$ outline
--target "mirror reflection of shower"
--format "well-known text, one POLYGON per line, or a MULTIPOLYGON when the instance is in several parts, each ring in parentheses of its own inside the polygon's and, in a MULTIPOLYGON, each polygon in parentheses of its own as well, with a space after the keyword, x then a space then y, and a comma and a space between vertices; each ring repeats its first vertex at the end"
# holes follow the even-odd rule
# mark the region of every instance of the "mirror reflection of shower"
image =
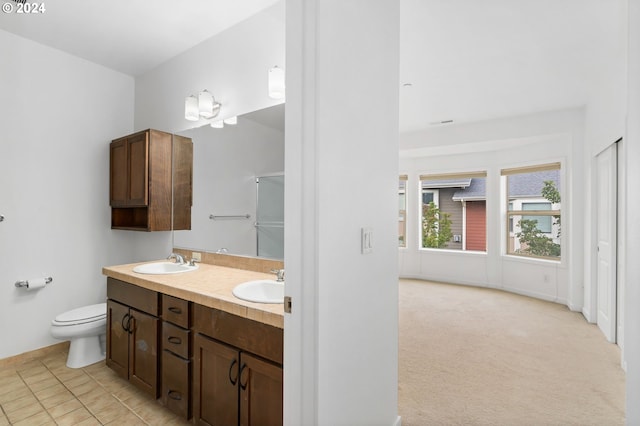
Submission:
POLYGON ((256 192, 257 196, 256 205, 256 234, 257 256, 262 257, 280 259, 284 258, 284 175, 281 174, 277 175, 272 175, 256 177, 256 192))

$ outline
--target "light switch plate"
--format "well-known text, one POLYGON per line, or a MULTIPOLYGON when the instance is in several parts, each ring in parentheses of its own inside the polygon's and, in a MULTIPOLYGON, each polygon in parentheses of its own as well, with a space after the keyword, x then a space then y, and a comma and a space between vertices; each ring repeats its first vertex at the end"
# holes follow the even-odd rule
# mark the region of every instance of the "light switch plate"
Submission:
POLYGON ((371 253, 373 248, 372 238, 372 234, 373 230, 371 227, 365 227, 361 229, 361 253, 366 254, 371 253))

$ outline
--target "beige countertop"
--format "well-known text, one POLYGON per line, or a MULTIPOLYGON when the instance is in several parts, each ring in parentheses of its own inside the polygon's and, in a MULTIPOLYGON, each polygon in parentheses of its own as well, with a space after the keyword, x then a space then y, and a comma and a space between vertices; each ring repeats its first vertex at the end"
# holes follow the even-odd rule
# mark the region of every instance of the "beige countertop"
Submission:
POLYGON ((263 279, 274 279, 274 275, 265 273, 201 263, 197 270, 183 273, 162 275, 133 273, 133 268, 138 265, 152 262, 143 262, 130 264, 103 267, 102 271, 104 275, 148 289, 203 305, 280 328, 284 329, 284 304, 268 304, 248 302, 237 298, 232 294, 232 290, 236 285, 248 281, 263 279))

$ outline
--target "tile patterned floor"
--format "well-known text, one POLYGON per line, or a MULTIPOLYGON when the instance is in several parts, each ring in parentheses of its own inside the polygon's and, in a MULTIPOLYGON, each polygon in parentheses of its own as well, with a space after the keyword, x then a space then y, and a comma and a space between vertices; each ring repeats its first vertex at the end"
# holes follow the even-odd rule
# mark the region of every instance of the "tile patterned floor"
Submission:
POLYGON ((160 405, 153 398, 137 389, 119 377, 102 362, 80 369, 71 369, 66 367, 66 352, 59 351, 23 363, 0 367, 0 426, 11 425, 19 426, 58 425, 185 425, 192 424, 177 417, 160 405))

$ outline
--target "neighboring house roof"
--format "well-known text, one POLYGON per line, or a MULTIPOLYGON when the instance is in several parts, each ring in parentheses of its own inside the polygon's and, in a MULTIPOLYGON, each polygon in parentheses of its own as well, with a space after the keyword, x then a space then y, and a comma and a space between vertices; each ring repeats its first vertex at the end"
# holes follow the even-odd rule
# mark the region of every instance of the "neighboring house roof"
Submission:
POLYGON ((486 178, 473 178, 470 186, 462 190, 456 191, 452 197, 453 201, 474 200, 486 200, 486 178))
POLYGON ((468 188, 471 184, 471 178, 463 178, 461 179, 454 179, 432 180, 426 180, 422 181, 422 188, 425 189, 451 188, 468 188))
POLYGON ((543 171, 524 174, 518 174, 509 176, 509 197, 512 198, 535 197, 540 197, 542 194, 542 190, 545 181, 553 181, 555 184, 557 189, 560 190, 560 170, 551 170, 549 171, 543 171))
MULTIPOLYGON (((553 170, 549 171, 544 171, 522 174, 517 174, 509 176, 509 198, 517 198, 538 197, 542 197, 542 190, 545 181, 551 181, 555 183, 556 187, 560 190, 560 170, 553 170)), ((454 201, 473 200, 482 200, 486 199, 486 178, 473 178, 470 185, 467 187, 455 192, 452 198, 454 201)))

